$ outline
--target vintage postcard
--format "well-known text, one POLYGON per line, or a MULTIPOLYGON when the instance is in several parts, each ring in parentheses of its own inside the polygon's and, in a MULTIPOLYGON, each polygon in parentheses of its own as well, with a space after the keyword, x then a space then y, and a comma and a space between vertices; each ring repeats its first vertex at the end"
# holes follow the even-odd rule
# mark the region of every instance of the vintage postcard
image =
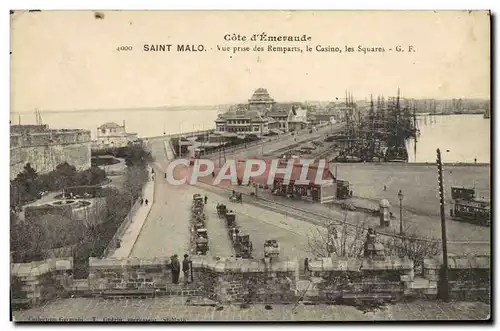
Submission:
POLYGON ((310 321, 490 320, 491 275, 490 86, 490 11, 11 11, 10 221, 11 319, 17 322, 71 322, 310 321))

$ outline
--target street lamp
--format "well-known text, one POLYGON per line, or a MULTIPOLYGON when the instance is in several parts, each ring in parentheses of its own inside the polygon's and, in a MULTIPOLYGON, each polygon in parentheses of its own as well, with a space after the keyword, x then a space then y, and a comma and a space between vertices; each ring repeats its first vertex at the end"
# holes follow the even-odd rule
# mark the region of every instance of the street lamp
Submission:
POLYGON ((403 195, 402 190, 399 190, 398 195, 398 196, 400 203, 400 235, 403 236, 403 217, 402 206, 402 202, 404 198, 404 193, 403 195))

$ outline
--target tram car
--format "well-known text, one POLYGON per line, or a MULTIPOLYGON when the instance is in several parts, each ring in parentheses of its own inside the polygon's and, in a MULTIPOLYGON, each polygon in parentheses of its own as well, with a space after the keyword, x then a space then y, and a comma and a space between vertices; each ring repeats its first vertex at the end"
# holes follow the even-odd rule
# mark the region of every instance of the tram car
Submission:
POLYGON ((452 207, 450 210, 450 216, 455 220, 462 221, 489 226, 491 222, 491 205, 490 201, 476 198, 474 188, 452 187, 451 191, 452 201, 452 207))

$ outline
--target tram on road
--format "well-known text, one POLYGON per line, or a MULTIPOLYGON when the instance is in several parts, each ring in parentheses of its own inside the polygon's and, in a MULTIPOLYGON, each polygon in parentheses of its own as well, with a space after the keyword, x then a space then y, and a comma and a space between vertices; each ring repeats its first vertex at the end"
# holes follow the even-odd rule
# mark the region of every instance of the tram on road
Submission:
POLYGON ((485 225, 489 226, 491 222, 491 204, 488 200, 476 198, 474 188, 466 188, 452 187, 452 207, 450 211, 450 215, 453 219, 461 221, 466 221, 471 223, 485 225))

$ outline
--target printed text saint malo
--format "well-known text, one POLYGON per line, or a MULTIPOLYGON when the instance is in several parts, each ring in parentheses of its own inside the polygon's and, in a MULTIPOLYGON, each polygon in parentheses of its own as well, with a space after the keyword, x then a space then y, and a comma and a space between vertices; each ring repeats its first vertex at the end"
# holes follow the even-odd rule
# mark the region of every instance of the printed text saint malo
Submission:
POLYGON ((172 44, 144 44, 143 47, 143 51, 148 52, 168 52, 176 50, 178 52, 202 52, 206 49, 204 45, 200 44, 196 45, 192 44, 180 44, 175 46, 174 48, 172 44))

